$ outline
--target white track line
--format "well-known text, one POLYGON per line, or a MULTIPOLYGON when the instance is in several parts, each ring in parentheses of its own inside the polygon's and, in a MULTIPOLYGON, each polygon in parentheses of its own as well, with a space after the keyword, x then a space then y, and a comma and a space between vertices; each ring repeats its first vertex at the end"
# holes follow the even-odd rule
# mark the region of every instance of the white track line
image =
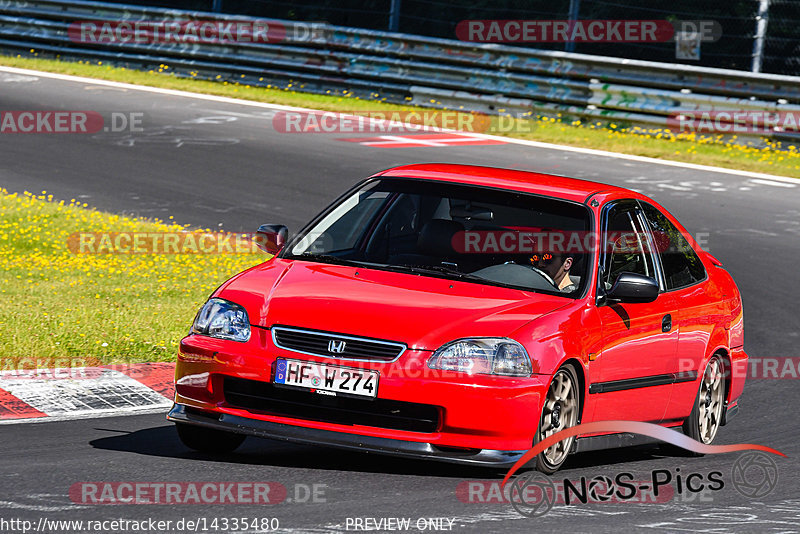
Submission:
POLYGON ((777 182, 772 179, 767 180, 755 178, 750 180, 751 182, 762 185, 769 185, 775 187, 791 187, 792 184, 787 183, 781 181, 777 182))
MULTIPOLYGON (((793 184, 797 184, 800 180, 793 178, 769 174, 688 163, 600 150, 547 143, 486 134, 460 132, 453 130, 431 128, 432 131, 454 132, 479 138, 497 140, 509 143, 551 150, 556 150, 595 156, 607 157, 644 163, 676 167, 700 171, 740 176, 793 184)), ((0 66, 0 72, 4 72, 88 84, 188 98, 253 107, 287 111, 324 113, 319 110, 274 104, 175 90, 143 86, 132 84, 19 68, 0 66)))
POLYGON ((82 419, 94 419, 134 415, 155 414, 162 413, 165 417, 169 410, 169 406, 150 406, 144 407, 117 408, 108 410, 98 410, 91 412, 82 411, 71 414, 65 414, 33 418, 8 419, 0 420, 0 426, 17 424, 46 423, 82 419))

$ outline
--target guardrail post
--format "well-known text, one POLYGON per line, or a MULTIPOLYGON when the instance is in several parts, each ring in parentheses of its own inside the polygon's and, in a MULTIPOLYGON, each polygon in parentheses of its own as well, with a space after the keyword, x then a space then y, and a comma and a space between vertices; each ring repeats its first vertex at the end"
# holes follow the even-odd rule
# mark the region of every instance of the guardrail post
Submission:
POLYGON ((764 44, 769 16, 769 10, 770 0, 759 0, 759 8, 756 20, 756 28, 752 60, 751 71, 757 73, 761 71, 764 44))
MULTIPOLYGON (((572 34, 574 23, 579 17, 580 4, 580 0, 570 0, 569 13, 568 18, 570 23, 569 26, 570 34, 572 34)), ((568 40, 565 45, 565 52, 574 52, 575 48, 575 42, 571 40, 568 40)))
POLYGON ((399 28, 399 22, 401 6, 401 0, 391 0, 389 21, 388 30, 393 32, 397 32, 399 28))

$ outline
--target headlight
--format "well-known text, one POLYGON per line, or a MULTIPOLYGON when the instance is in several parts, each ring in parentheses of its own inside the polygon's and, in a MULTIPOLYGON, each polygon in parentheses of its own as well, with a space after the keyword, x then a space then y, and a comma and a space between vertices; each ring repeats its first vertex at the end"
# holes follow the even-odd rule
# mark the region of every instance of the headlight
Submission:
POLYGON ((438 349, 428 361, 428 367, 434 369, 463 372, 469 374, 489 374, 511 376, 529 376, 532 371, 531 361, 524 347, 516 341, 506 338, 468 338, 451 342, 438 349))
POLYGON ((227 339, 242 342, 248 341, 250 337, 250 328, 248 315, 243 307, 232 302, 218 298, 212 298, 206 302, 197 315, 192 327, 192 332, 218 338, 227 339))

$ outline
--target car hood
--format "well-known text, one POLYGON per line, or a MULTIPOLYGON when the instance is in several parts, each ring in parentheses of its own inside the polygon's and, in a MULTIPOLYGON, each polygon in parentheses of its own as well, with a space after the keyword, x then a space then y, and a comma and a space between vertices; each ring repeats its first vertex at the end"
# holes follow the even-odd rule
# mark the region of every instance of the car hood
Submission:
POLYGON ((239 303, 247 310, 251 324, 263 327, 282 325, 402 342, 414 349, 433 350, 454 339, 473 336, 508 336, 525 324, 574 301, 563 297, 420 275, 276 258, 235 277, 216 292, 216 296, 239 303))

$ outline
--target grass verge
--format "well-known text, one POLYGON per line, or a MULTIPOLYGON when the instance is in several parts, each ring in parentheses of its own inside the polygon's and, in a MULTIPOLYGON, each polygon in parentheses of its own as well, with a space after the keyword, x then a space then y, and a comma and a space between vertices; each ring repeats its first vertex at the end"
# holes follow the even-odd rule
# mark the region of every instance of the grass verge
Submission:
MULTIPOLYGON (((518 138, 664 159, 800 178, 800 153, 795 146, 783 147, 776 143, 769 143, 763 148, 744 146, 724 140, 719 136, 702 136, 664 131, 655 135, 648 135, 630 131, 621 125, 612 124, 608 127, 580 123, 565 117, 519 120, 514 133, 500 134, 518 138)), ((218 82, 180 77, 170 74, 168 66, 164 65, 157 71, 146 72, 110 66, 101 63, 69 62, 37 58, 0 56, 0 65, 54 72, 163 88, 181 90, 270 103, 342 112, 413 110, 420 111, 424 109, 344 96, 321 95, 269 87, 257 87, 226 82, 218 82)))
POLYGON ((185 231, 185 227, 156 220, 135 219, 93 210, 75 201, 56 201, 44 191, 40 195, 8 193, 0 188, 0 346, 2 369, 19 369, 87 366, 112 363, 128 363, 175 360, 178 342, 187 332, 198 308, 218 285, 234 274, 267 259, 263 253, 193 254, 75 254, 68 247, 68 237, 75 232, 145 232, 172 233, 185 231))

